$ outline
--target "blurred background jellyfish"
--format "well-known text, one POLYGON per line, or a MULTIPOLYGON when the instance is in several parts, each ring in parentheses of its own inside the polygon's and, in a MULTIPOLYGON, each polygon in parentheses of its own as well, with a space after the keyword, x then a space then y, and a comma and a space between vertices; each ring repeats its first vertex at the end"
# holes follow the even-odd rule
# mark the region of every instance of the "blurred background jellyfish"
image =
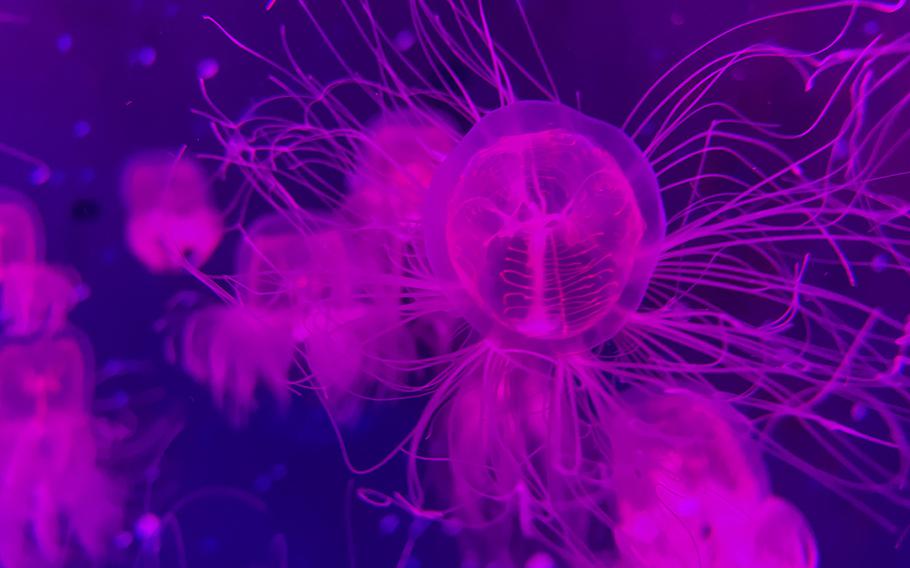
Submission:
POLYGON ((279 403, 286 403, 289 395, 289 375, 295 352, 295 346, 286 322, 254 308, 239 306, 211 306, 199 309, 190 316, 182 333, 182 350, 183 364, 187 373, 207 386, 217 407, 223 409, 235 424, 242 424, 255 406, 257 385, 261 384, 279 403))
POLYGON ((189 266, 200 266, 206 262, 221 240, 223 231, 222 220, 211 196, 208 176, 199 163, 185 154, 174 156, 164 152, 152 152, 138 155, 128 162, 122 175, 122 193, 127 213, 126 241, 131 251, 150 271, 158 273, 179 270, 189 266))
POLYGON ((44 227, 37 210, 23 195, 10 190, 1 190, 0 195, 0 312, 4 323, 3 332, 9 336, 26 336, 42 333, 52 334, 62 330, 66 323, 70 310, 87 296, 86 288, 75 271, 65 267, 49 265, 44 262, 44 227))
POLYGON ((87 344, 74 330, 28 341, 8 340, 0 350, 0 368, 3 378, 0 390, 0 458, 2 481, 0 488, 0 562, 9 567, 69 565, 84 556, 97 562, 105 553, 120 522, 122 511, 122 488, 99 467, 99 447, 89 405, 93 385, 90 355, 87 344))
POLYGON ((39 214, 32 203, 18 192, 5 188, 0 195, 0 243, 0 265, 4 270, 9 266, 21 263, 34 263, 44 258, 44 229, 39 214))
POLYGON ((610 427, 612 453, 609 460, 613 473, 618 518, 615 535, 622 566, 680 567, 689 566, 771 567, 792 568, 816 566, 817 557, 815 541, 802 515, 788 503, 769 494, 768 483, 760 455, 755 451, 742 418, 704 398, 685 392, 659 395, 634 402, 614 415, 610 427))
MULTIPOLYGON (((903 7, 903 3, 829 2, 758 18, 719 35, 676 63, 641 97, 622 125, 613 126, 566 105, 530 29, 518 56, 500 43, 484 6, 418 1, 410 4, 416 49, 401 49, 369 5, 343 2, 338 14, 351 24, 344 41, 334 39, 311 3, 300 4, 345 75, 324 85, 303 71, 283 33, 284 66, 225 34, 280 75, 281 90, 235 121, 212 107, 212 127, 225 147, 224 164, 244 172, 243 195, 290 220, 306 216, 306 208, 337 209, 347 196, 359 219, 347 231, 406 220, 408 241, 390 231, 372 253, 389 252, 364 289, 374 302, 391 299, 399 326, 414 337, 415 351, 400 350, 396 365, 405 370, 434 369, 430 379, 401 382, 401 395, 422 397, 426 406, 403 447, 409 464, 408 494, 394 500, 419 517, 456 520, 474 528, 481 562, 518 563, 536 558, 509 536, 517 529, 573 566, 596 565, 606 557, 633 565, 752 565, 811 566, 816 562, 811 533, 796 509, 767 493, 764 468, 748 455, 750 445, 803 471, 896 533, 910 508, 907 378, 903 368, 907 304, 868 294, 883 282, 907 286, 910 233, 907 204, 879 178, 900 179, 907 174, 889 149, 906 147, 909 37, 857 34, 859 14, 887 17, 903 7), (822 18, 829 33, 815 45, 770 43, 767 35, 822 18), (407 116, 416 149, 382 133, 383 117, 407 116), (372 66, 360 70, 347 58, 352 35, 373 54, 372 66), (676 434, 685 451, 674 457, 662 439, 676 434), (671 482, 677 485, 677 502, 654 497, 671 482), (437 145, 425 132, 462 132, 437 145), (424 186, 427 192, 421 216, 412 196, 424 186), (669 522, 684 512, 692 516, 693 527, 669 522), (709 405, 686 392, 710 393, 709 405), (629 403, 632 389, 645 403, 629 403), (717 469, 702 462, 729 460, 717 469), (773 536, 780 548, 763 546, 773 536)), ((505 8, 510 23, 527 24, 522 2, 505 8)))
POLYGON ((253 407, 257 383, 261 383, 272 397, 285 407, 290 393, 305 388, 314 388, 344 423, 357 416, 358 398, 383 381, 395 381, 395 371, 384 364, 385 351, 394 348, 409 349, 405 339, 384 330, 397 331, 397 308, 380 294, 370 293, 381 259, 364 253, 377 250, 371 243, 348 232, 345 220, 307 216, 294 221, 278 215, 262 217, 247 231, 236 255, 235 274, 207 282, 225 293, 229 305, 203 308, 190 316, 182 335, 184 366, 191 375, 210 385, 217 405, 226 409, 235 421, 242 420, 253 407), (232 292, 217 288, 222 281, 232 292))

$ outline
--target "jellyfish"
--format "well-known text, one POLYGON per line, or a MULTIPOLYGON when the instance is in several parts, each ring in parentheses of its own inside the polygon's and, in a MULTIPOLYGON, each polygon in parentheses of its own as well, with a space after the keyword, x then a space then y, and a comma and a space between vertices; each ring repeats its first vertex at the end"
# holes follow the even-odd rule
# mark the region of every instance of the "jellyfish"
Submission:
POLYGON ((13 190, 3 189, 0 193, 0 271, 4 272, 7 267, 19 264, 33 264, 44 258, 44 235, 43 224, 36 208, 21 194, 13 190))
MULTIPOLYGON (((352 148, 371 135, 352 99, 366 97, 372 115, 389 116, 402 112, 456 128, 451 147, 432 175, 422 214, 409 220, 408 241, 393 249, 404 253, 372 275, 376 283, 392 283, 402 327, 437 316, 453 322, 448 339, 395 363, 404 369, 435 368, 431 380, 402 382, 401 394, 423 400, 423 413, 401 445, 409 465, 408 494, 394 498, 416 516, 486 518, 491 507, 572 566, 598 563, 598 545, 576 527, 595 524, 614 535, 635 533, 604 496, 617 493, 622 469, 604 469, 614 451, 612 421, 628 390, 709 392, 712 400, 725 400, 759 450, 787 462, 896 533, 910 502, 902 488, 910 468, 904 372, 895 362, 904 357, 906 304, 868 296, 867 287, 908 284, 910 232, 906 204, 876 189, 879 175, 903 176, 890 154, 910 107, 903 85, 910 48, 906 35, 864 39, 854 33, 859 16, 889 17, 904 4, 868 1, 819 3, 750 20, 707 42, 668 69, 618 124, 610 125, 579 103, 562 99, 520 1, 504 7, 528 38, 521 57, 506 50, 485 7, 458 0, 442 6, 411 3, 417 50, 396 50, 391 29, 365 5, 343 2, 343 14, 371 57, 364 67, 346 59, 340 45, 309 7, 300 5, 348 76, 323 84, 303 70, 286 43, 287 74, 295 86, 263 101, 237 120, 216 121, 212 128, 226 144, 226 164, 240 168, 264 205, 291 219, 307 211, 306 201, 332 204, 338 179, 357 180, 352 148), (769 44, 758 39, 822 14, 836 25, 818 45, 769 44), (435 508, 429 464, 451 461, 440 476, 454 498, 435 508), (520 396, 524 373, 502 370, 501 359, 541 375, 532 398, 520 396), (771 77, 776 88, 759 102, 733 95, 763 88, 771 77), (546 437, 538 434, 530 413, 543 408, 548 416, 546 437), (465 464, 469 439, 483 452, 480 464, 465 464), (237 147, 256 160, 237 161, 237 147), (852 416, 857 404, 864 409, 862 422, 852 416), (784 112, 795 103, 807 112, 784 112), (892 270, 881 270, 883 254, 892 270)), ((727 502, 750 502, 752 525, 737 527, 739 538, 760 539, 776 529, 787 535, 778 551, 751 544, 747 555, 783 565, 812 564, 803 520, 793 508, 766 495, 750 499, 734 483, 727 502)), ((274 66, 281 66, 223 30, 229 39, 274 66)), ((510 557, 508 536, 499 537, 504 556, 510 557)), ((634 538, 623 545, 634 561, 634 538)), ((707 486, 721 483, 705 472, 707 486)))
POLYGON ((28 341, 8 341, 0 350, 0 366, 4 379, 0 388, 0 468, 3 473, 0 491, 0 561, 5 566, 65 565, 81 555, 97 561, 104 554, 120 522, 122 490, 99 466, 99 446, 88 405, 91 391, 90 359, 85 342, 76 332, 69 332, 28 341))
POLYGON ((73 269, 40 263, 38 264, 19 264, 7 268, 2 286, 2 302, 0 302, 0 312, 6 324, 4 331, 7 335, 18 336, 26 336, 38 333, 55 333, 65 328, 70 311, 86 297, 86 290, 77 273, 73 269))
POLYGON ((439 509, 452 511, 452 521, 460 527, 464 561, 482 565, 524 566, 535 557, 546 554, 546 533, 557 535, 559 557, 572 560, 574 565, 609 565, 611 550, 595 550, 602 543, 591 543, 584 533, 602 520, 578 512, 587 508, 577 506, 575 499, 585 499, 607 508, 607 455, 595 456, 597 445, 589 444, 582 452, 591 463, 597 462, 601 465, 584 473, 587 488, 578 483, 573 471, 579 464, 567 433, 573 424, 569 405, 553 396, 552 370, 547 363, 533 358, 511 358, 499 356, 486 359, 484 366, 465 376, 455 392, 444 394, 452 399, 428 433, 433 441, 427 464, 412 472, 414 479, 426 479, 417 501, 439 509))
POLYGON ((379 117, 372 126, 368 127, 364 142, 365 149, 355 158, 348 183, 350 190, 347 207, 352 213, 374 224, 379 223, 394 226, 420 225, 431 182, 438 166, 453 147, 458 135, 441 116, 430 115, 425 117, 411 112, 400 112, 379 117))
MULTIPOLYGON (((250 229, 237 253, 234 304, 226 307, 215 306, 202 309, 190 317, 183 334, 184 366, 191 375, 210 385, 217 405, 226 408, 236 422, 252 410, 256 384, 261 382, 267 391, 285 406, 291 391, 305 384, 314 384, 329 406, 348 409, 343 413, 352 419, 356 414, 356 392, 365 374, 382 372, 382 350, 406 345, 400 335, 386 337, 382 330, 382 316, 393 310, 379 302, 381 295, 371 295, 364 287, 374 259, 357 254, 359 244, 340 220, 309 218, 309 227, 303 234, 287 219, 276 215, 263 217, 250 229), (297 368, 300 378, 290 378, 297 368)), ((394 332, 398 327, 384 324, 394 332)))
POLYGON ((289 378, 296 350, 288 320, 276 315, 252 307, 238 306, 212 306, 200 309, 191 315, 184 328, 182 338, 183 365, 188 374, 209 387, 215 404, 225 411, 234 424, 241 425, 255 406, 256 386, 261 383, 280 405, 286 404, 289 394, 289 378))
POLYGON ((611 462, 618 519, 615 536, 623 566, 676 567, 703 566, 808 568, 816 566, 817 556, 814 538, 801 514, 789 503, 770 494, 764 468, 752 441, 743 435, 747 430, 729 409, 691 393, 677 392, 648 395, 616 414, 609 428, 612 449, 611 462))
POLYGON ((584 116, 558 103, 518 102, 486 115, 447 157, 434 178, 426 227, 434 274, 455 279, 468 299, 454 298, 474 326, 495 337, 518 336, 517 344, 541 341, 550 349, 560 343, 584 341, 591 346, 610 338, 641 301, 656 259, 656 246, 664 234, 664 216, 654 175, 640 151, 620 130, 584 116))
POLYGON ((125 167, 122 178, 122 193, 127 212, 126 241, 133 254, 152 272, 164 272, 178 270, 188 265, 199 266, 206 262, 221 240, 223 231, 221 215, 216 209, 211 196, 208 177, 200 165, 190 157, 182 155, 176 158, 164 153, 146 153, 133 158, 125 167))
POLYGON ((22 196, 14 192, 5 190, 0 193, 0 313, 4 326, 4 333, 9 336, 26 336, 40 333, 53 334, 64 328, 70 311, 86 296, 86 288, 75 271, 67 267, 51 265, 44 262, 43 224, 35 208, 22 196))

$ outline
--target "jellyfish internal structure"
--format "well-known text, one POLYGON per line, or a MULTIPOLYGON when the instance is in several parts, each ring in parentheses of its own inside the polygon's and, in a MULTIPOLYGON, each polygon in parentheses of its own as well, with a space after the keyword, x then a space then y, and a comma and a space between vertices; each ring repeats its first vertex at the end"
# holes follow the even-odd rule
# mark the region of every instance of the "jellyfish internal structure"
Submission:
POLYGON ((664 231, 664 216, 656 179, 642 153, 622 131, 555 102, 517 102, 484 116, 447 157, 435 175, 427 215, 428 242, 435 275, 453 276, 469 298, 454 299, 475 327, 496 336, 512 336, 517 348, 537 343, 543 351, 568 343, 576 350, 603 342, 617 332, 627 315, 638 308, 650 278, 664 231))

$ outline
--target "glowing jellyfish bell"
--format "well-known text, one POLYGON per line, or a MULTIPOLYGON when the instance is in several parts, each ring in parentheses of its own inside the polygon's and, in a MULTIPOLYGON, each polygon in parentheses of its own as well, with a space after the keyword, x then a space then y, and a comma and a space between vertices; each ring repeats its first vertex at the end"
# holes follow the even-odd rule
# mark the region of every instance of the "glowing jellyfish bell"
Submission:
POLYGON ((5 424, 26 422, 47 419, 50 414, 81 414, 87 409, 90 393, 91 361, 85 341, 73 332, 26 342, 8 342, 0 351, 0 370, 3 374, 3 380, 0 384, 0 419, 5 424))
POLYGON ((426 227, 429 253, 434 270, 453 285, 455 300, 475 327, 503 338, 534 343, 545 349, 600 343, 617 332, 628 314, 639 306, 655 263, 658 245, 664 234, 664 216, 655 175, 642 153, 621 130, 553 102, 518 102, 493 112, 481 119, 439 167, 429 191, 426 227))
POLYGON ((5 324, 4 331, 7 336, 27 336, 37 334, 55 334, 66 326, 69 313, 87 294, 79 276, 73 269, 41 263, 33 264, 17 264, 7 267, 2 284, 2 299, 0 299, 0 312, 5 324))
POLYGON ((77 557, 100 558, 117 528, 121 519, 120 488, 97 465, 98 450, 89 407, 91 388, 91 356, 88 344, 74 331, 52 337, 44 337, 27 342, 10 342, 0 349, 0 373, 4 377, 0 387, 0 469, 3 473, 3 483, 0 489, 0 564, 14 568, 27 566, 68 565, 77 557))
POLYGON ((289 392, 288 376, 293 360, 295 349, 290 328, 283 319, 253 307, 238 305, 234 306, 214 306, 201 309, 192 314, 183 331, 183 363, 187 373, 209 388, 216 406, 224 410, 235 424, 242 424, 248 415, 256 406, 256 387, 261 384, 282 405, 288 400, 289 392))
POLYGON ((56 333, 64 328, 69 311, 85 296, 85 289, 78 276, 72 269, 44 264, 43 226, 40 216, 34 206, 21 194, 8 190, 0 190, 0 317, 3 321, 5 336, 22 336, 40 333, 56 333))
POLYGON ((354 324, 366 314, 367 306, 356 301, 355 290, 359 272, 365 265, 355 263, 349 238, 328 219, 310 218, 299 220, 306 228, 281 215, 271 215, 258 220, 249 231, 237 254, 236 263, 237 301, 235 305, 204 308, 191 315, 183 331, 184 365, 189 374, 210 388, 217 406, 224 408, 235 423, 240 423, 254 407, 257 384, 261 385, 282 405, 288 400, 291 386, 290 376, 299 344, 305 345, 306 358, 318 381, 328 388, 345 388, 353 383, 361 370, 362 346, 354 324))
POLYGON ((127 243, 134 255, 153 272, 180 270, 188 262, 194 265, 204 264, 220 243, 223 232, 222 220, 212 201, 207 175, 196 161, 185 156, 176 158, 165 153, 150 153, 137 156, 127 164, 122 177, 122 189, 128 217, 127 228, 127 243))
POLYGON ((43 226, 40 216, 34 206, 18 192, 0 188, 0 279, 6 272, 8 267, 22 263, 32 264, 44 258, 43 226))
POLYGON ((610 427, 615 491, 619 519, 614 531, 616 542, 626 566, 647 566, 655 568, 680 568, 690 566, 750 568, 814 568, 817 560, 814 538, 803 516, 788 503, 769 494, 766 472, 754 447, 743 434, 747 428, 737 428, 736 415, 731 411, 706 399, 682 391, 648 397, 631 407, 631 412, 617 413, 610 427))
POLYGON ((424 214, 427 191, 438 166, 453 147, 457 138, 454 129, 441 117, 413 111, 399 111, 386 114, 379 119, 367 130, 365 147, 358 157, 355 169, 349 177, 351 192, 348 207, 356 214, 366 219, 406 225, 419 222, 424 214))
POLYGON ((237 263, 241 302, 249 306, 256 306, 288 324, 288 339, 302 346, 307 365, 329 402, 340 401, 353 390, 362 386, 366 375, 387 377, 387 370, 380 362, 381 357, 394 355, 388 350, 395 349, 394 357, 413 359, 414 353, 406 341, 398 341, 408 334, 378 334, 377 330, 386 328, 397 329, 389 320, 397 315, 396 296, 390 294, 375 280, 380 260, 367 253, 371 245, 358 238, 352 229, 339 219, 310 216, 298 224, 285 217, 274 215, 258 220, 239 252, 237 263))
POLYGON ((236 266, 241 284, 241 300, 248 304, 286 312, 301 325, 317 312, 332 310, 336 317, 344 317, 338 312, 353 309, 356 277, 349 238, 340 226, 334 226, 328 219, 310 218, 305 221, 306 228, 298 227, 288 219, 279 215, 271 215, 258 220, 249 231, 249 237, 239 249, 236 266))

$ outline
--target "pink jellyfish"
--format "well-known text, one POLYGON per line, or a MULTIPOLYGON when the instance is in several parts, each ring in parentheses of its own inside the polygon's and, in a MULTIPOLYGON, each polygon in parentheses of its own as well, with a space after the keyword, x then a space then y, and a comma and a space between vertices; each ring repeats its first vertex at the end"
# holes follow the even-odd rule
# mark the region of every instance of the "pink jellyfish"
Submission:
POLYGON ((482 368, 464 377, 455 392, 439 394, 453 398, 444 413, 445 420, 434 425, 431 461, 424 467, 412 462, 414 478, 426 478, 417 502, 437 503, 440 508, 454 511, 453 520, 465 529, 462 536, 465 560, 484 566, 491 564, 509 566, 529 563, 535 548, 528 544, 540 537, 543 517, 560 518, 558 523, 548 524, 547 530, 558 532, 564 557, 583 557, 573 551, 579 547, 577 532, 587 519, 569 519, 567 506, 575 508, 570 497, 571 483, 564 483, 573 467, 572 448, 565 447, 558 437, 563 430, 561 423, 571 422, 567 409, 554 407, 551 377, 546 363, 530 358, 518 361, 503 357, 490 357, 482 368), (440 465, 433 467, 433 458, 438 457, 440 465), (503 546, 517 541, 521 546, 503 546))
POLYGON ((374 281, 382 259, 370 255, 372 245, 363 234, 351 229, 344 221, 311 217, 307 222, 310 227, 303 232, 287 219, 274 216, 263 218, 255 224, 238 258, 240 301, 249 306, 259 306, 290 322, 294 342, 299 345, 313 381, 328 405, 338 410, 339 418, 346 422, 356 417, 357 397, 364 394, 365 377, 371 378, 370 384, 395 381, 395 370, 384 364, 384 358, 393 356, 390 350, 404 349, 414 357, 408 334, 400 331, 397 322, 396 296, 374 281))
POLYGON ((63 329, 71 309, 86 296, 85 288, 74 269, 44 264, 43 224, 35 208, 23 197, 15 192, 4 190, 0 192, 0 296, 0 312, 4 325, 4 333, 9 336, 25 336, 40 333, 53 334, 63 329))
POLYGON ((152 272, 165 272, 204 264, 217 247, 223 232, 221 216, 213 204, 207 175, 196 161, 184 154, 176 157, 163 153, 147 153, 133 158, 125 167, 122 178, 122 191, 128 217, 126 235, 128 245, 135 256, 152 272))
POLYGON ((656 247, 664 235, 663 212, 654 175, 643 155, 621 130, 589 118, 560 104, 540 102, 516 103, 485 116, 448 156, 434 179, 426 228, 435 275, 454 278, 466 298, 453 298, 475 327, 495 337, 518 336, 512 343, 543 342, 545 351, 566 343, 574 346, 598 344, 615 334, 629 313, 638 308, 656 259, 656 247))
POLYGON ((236 305, 232 306, 214 306, 200 309, 190 316, 183 331, 182 347, 184 367, 189 374, 209 387, 216 405, 224 410, 235 424, 242 424, 255 405, 256 386, 261 383, 282 405, 287 401, 289 393, 289 377, 296 350, 288 320, 279 314, 273 314, 254 307, 236 305))
POLYGON ((616 414, 609 428, 612 451, 611 458, 618 519, 614 534, 624 566, 659 568, 715 567, 744 568, 813 568, 817 561, 815 541, 800 513, 785 501, 769 495, 763 467, 746 434, 748 429, 743 420, 729 410, 691 393, 678 392, 649 396, 616 414))
POLYGON ((232 418, 239 421, 252 409, 255 389, 259 381, 280 402, 285 404, 292 389, 306 378, 306 368, 329 405, 347 408, 345 414, 353 415, 355 405, 350 395, 368 369, 379 373, 381 352, 369 350, 371 346, 385 346, 378 315, 390 309, 375 302, 363 287, 373 259, 357 257, 357 245, 341 225, 334 228, 329 220, 311 218, 305 235, 286 218, 271 216, 259 220, 249 232, 238 252, 234 282, 236 297, 232 306, 206 308, 192 315, 184 331, 184 365, 191 375, 211 386, 217 404, 228 409, 232 418), (291 375, 297 365, 298 348, 306 365, 301 380, 292 380, 291 375))
POLYGON ((363 143, 365 147, 355 159, 349 179, 350 195, 347 206, 354 214, 370 223, 383 223, 394 226, 420 225, 430 184, 438 166, 455 144, 458 135, 441 117, 433 115, 424 116, 408 111, 381 116, 367 131, 363 143))
POLYGON ((4 330, 7 335, 24 336, 40 333, 56 333, 65 327, 69 313, 86 295, 85 288, 76 272, 70 268, 52 266, 40 264, 21 264, 7 267, 2 284, 2 300, 0 310, 7 324, 4 330))
POLYGON ((0 387, 0 546, 0 562, 9 567, 66 565, 81 554, 97 561, 104 552, 120 521, 120 489, 98 466, 98 448, 88 407, 91 389, 90 360, 85 343, 73 332, 26 342, 9 342, 0 351, 0 369, 4 378, 0 387))
MULTIPOLYGON (((454 321, 447 341, 434 342, 415 360, 396 361, 402 368, 440 370, 426 383, 403 381, 401 393, 425 399, 424 413, 403 446, 410 464, 409 495, 398 500, 418 515, 486 520, 492 507, 572 564, 597 563, 598 550, 574 528, 588 522, 607 531, 632 530, 603 497, 619 482, 604 466, 613 452, 610 426, 626 390, 707 392, 729 402, 760 450, 786 460, 896 532, 895 513, 910 511, 910 499, 902 489, 910 469, 906 383, 903 368, 907 306, 867 292, 877 286, 908 285, 910 233, 906 204, 873 190, 880 171, 898 177, 890 149, 901 147, 910 98, 906 93, 910 40, 905 36, 862 39, 855 33, 859 16, 890 17, 903 3, 833 1, 760 17, 721 34, 675 64, 646 91, 619 127, 567 107, 547 67, 520 1, 514 4, 515 29, 528 29, 527 58, 507 52, 485 7, 456 0, 444 4, 410 3, 418 49, 398 51, 390 38, 396 34, 365 5, 342 2, 354 37, 374 55, 365 70, 347 59, 305 1, 300 4, 349 75, 325 85, 303 71, 286 43, 288 75, 299 88, 268 98, 237 121, 220 120, 212 126, 226 143, 227 162, 240 166, 264 203, 289 219, 299 217, 308 198, 331 204, 337 178, 356 180, 351 148, 370 137, 350 99, 366 95, 382 116, 405 112, 446 126, 445 116, 468 128, 434 172, 423 216, 410 220, 408 240, 374 278, 376 283, 393 284, 402 327, 440 313, 454 321), (820 14, 837 25, 818 45, 755 42, 820 14), (452 462, 442 478, 458 501, 436 509, 428 495, 425 471, 444 460, 452 462), (532 397, 520 396, 522 373, 501 370, 502 359, 542 374, 532 397), (527 414, 541 408, 548 413, 546 437, 527 414), (480 465, 467 461, 470 439, 484 455, 480 465), (762 92, 761 103, 730 94, 762 92), (454 440, 434 454, 440 434, 454 440), (237 146, 256 160, 235 160, 237 146), (799 446, 802 439, 813 441, 811 452, 799 446)), ((777 551, 749 543, 749 555, 782 565, 812 564, 797 512, 766 497, 753 499, 755 524, 736 533, 745 541, 780 532, 796 536, 777 551)), ((704 485, 746 499, 707 471, 704 485)))
POLYGON ((21 193, 3 188, 0 192, 0 274, 5 273, 6 268, 18 264, 33 264, 44 258, 44 233, 43 224, 36 208, 21 193))

